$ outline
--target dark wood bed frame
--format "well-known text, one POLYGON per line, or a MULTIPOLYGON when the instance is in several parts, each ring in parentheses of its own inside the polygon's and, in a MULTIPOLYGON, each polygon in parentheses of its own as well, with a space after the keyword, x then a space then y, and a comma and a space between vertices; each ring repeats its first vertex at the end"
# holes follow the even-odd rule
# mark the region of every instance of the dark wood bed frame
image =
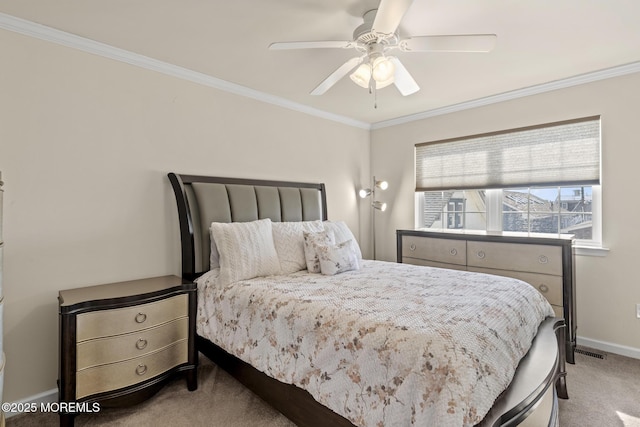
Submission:
MULTIPOLYGON (((327 208, 325 188, 322 184, 184 175, 168 174, 177 201, 182 251, 182 275, 185 279, 192 280, 209 270, 208 257, 209 233, 208 226, 213 220, 229 222, 268 218, 273 221, 327 219, 327 208), (256 200, 249 203, 250 209, 256 211, 246 216, 242 210, 248 204, 237 200, 253 192, 256 200), (277 198, 275 203, 261 201, 266 193, 277 198), (209 197, 202 187, 216 189, 215 196, 209 197), (194 183, 199 191, 199 198, 194 189, 194 183), (300 192, 298 201, 295 189, 300 192), (217 200, 201 200, 213 197, 217 200)), ((549 318, 542 323, 527 355, 523 358, 509 387, 501 394, 488 414, 478 426, 515 426, 526 420, 537 426, 554 426, 558 424, 557 398, 567 398, 564 343, 565 339, 565 324, 563 319, 549 318)), ((355 427, 351 422, 317 402, 308 392, 295 386, 277 381, 228 353, 203 337, 197 336, 196 343, 198 350, 299 426, 304 427, 355 427)))

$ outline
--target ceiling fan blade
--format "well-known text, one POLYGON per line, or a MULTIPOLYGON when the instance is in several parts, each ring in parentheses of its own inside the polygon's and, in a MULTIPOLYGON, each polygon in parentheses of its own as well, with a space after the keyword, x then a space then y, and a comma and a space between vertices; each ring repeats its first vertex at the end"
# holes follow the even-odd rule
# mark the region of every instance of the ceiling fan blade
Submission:
POLYGON ((361 57, 354 57, 349 60, 343 64, 330 75, 315 88, 311 93, 311 95, 322 95, 330 88, 346 75, 350 72, 357 66, 361 63, 362 59, 361 57))
POLYGON ((414 0, 381 0, 375 17, 373 22, 372 31, 376 33, 389 34, 395 33, 403 17, 414 0))
POLYGON ((298 42, 280 42, 272 43, 268 46, 270 50, 280 50, 297 49, 320 48, 349 48, 353 46, 353 41, 300 41, 298 42))
POLYGON ((400 61, 397 57, 390 57, 391 60, 395 66, 394 83, 396 87, 403 96, 406 96, 414 93, 420 90, 418 85, 408 71, 400 61))
POLYGON ((496 34, 479 34, 477 35, 457 35, 435 36, 425 36, 413 37, 402 40, 399 44, 400 49, 407 52, 490 52, 495 46, 497 38, 496 34))

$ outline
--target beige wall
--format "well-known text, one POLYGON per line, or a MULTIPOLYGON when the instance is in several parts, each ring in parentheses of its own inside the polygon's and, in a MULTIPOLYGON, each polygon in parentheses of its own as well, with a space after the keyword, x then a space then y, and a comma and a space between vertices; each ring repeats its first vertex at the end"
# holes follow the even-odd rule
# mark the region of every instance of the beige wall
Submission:
POLYGON ((329 218, 345 220, 358 236, 360 225, 360 204, 354 190, 369 179, 369 131, 306 115, 31 38, 0 30, 0 55, 3 59, 0 75, 0 164, 4 182, 4 289, 5 293, 4 342, 7 358, 4 399, 11 402, 57 388, 57 292, 61 289, 180 272, 179 239, 175 201, 165 174, 169 172, 319 182, 327 185, 329 218))
POLYGON ((413 148, 415 143, 598 114, 602 115, 603 141, 604 244, 612 250, 606 257, 577 257, 579 336, 640 351, 640 320, 635 318, 635 304, 640 302, 640 290, 633 268, 639 229, 635 226, 640 200, 633 195, 632 174, 640 155, 635 128, 640 87, 640 75, 631 75, 368 132, 259 102, 92 55, 0 30, 0 56, 4 59, 0 81, 0 167, 5 182, 4 233, 5 350, 7 355, 4 400, 13 401, 55 389, 57 376, 57 292, 61 289, 179 272, 179 243, 175 205, 165 173, 171 172, 326 182, 330 218, 345 220, 360 239, 365 255, 370 255, 368 202, 356 199, 355 188, 368 184, 372 173, 389 181, 391 188, 378 196, 389 203, 389 210, 376 216, 378 259, 395 260, 395 229, 414 227, 413 148))
POLYGON ((601 114, 602 128, 603 242, 611 250, 606 257, 577 256, 577 314, 578 336, 595 342, 640 355, 640 321, 635 314, 635 305, 640 302, 640 289, 636 269, 640 231, 637 214, 640 210, 640 199, 635 194, 640 151, 638 131, 638 101, 640 97, 640 74, 633 74, 491 105, 379 129, 372 131, 372 170, 377 177, 387 179, 391 185, 385 196, 390 205, 387 213, 376 218, 377 232, 376 236, 377 252, 381 259, 395 260, 395 229, 412 228, 414 223, 414 144, 423 142, 601 114))

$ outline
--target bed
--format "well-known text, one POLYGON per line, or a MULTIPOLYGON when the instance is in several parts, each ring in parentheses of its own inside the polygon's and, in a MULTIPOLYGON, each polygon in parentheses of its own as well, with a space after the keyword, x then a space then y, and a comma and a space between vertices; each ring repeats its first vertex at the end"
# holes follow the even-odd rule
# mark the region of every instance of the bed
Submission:
POLYGON ((564 321, 553 317, 543 298, 527 289, 527 285, 508 278, 363 259, 354 238, 343 222, 328 221, 325 186, 321 184, 168 174, 176 198, 180 230, 183 278, 198 282, 198 350, 228 372, 299 426, 473 425, 478 426, 519 425, 552 426, 558 423, 557 398, 567 398, 564 345, 564 321), (304 268, 300 268, 300 243, 283 245, 304 236, 304 268), (312 245, 315 238, 332 240, 312 245), (217 243, 212 252, 211 235, 217 243))

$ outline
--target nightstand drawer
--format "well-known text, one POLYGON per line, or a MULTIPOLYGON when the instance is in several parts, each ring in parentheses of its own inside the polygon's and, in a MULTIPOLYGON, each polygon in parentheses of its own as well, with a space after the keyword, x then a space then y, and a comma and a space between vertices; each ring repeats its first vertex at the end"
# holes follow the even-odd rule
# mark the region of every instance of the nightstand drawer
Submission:
POLYGON ((402 255, 403 257, 420 259, 449 264, 466 265, 466 242, 463 240, 443 239, 415 236, 403 236, 402 249, 402 255))
POLYGON ((125 308, 97 311, 77 315, 77 330, 76 341, 79 342, 94 338, 106 337, 140 330, 155 326, 188 315, 188 297, 186 293, 158 301, 125 308))
POLYGON ((182 340, 153 353, 140 357, 121 362, 98 366, 78 371, 76 375, 76 399, 95 394, 122 388, 139 383, 154 377, 178 365, 188 362, 188 349, 187 340, 182 340))
POLYGON ((468 266, 538 273, 562 276, 563 272, 562 267, 562 248, 558 246, 539 245, 533 244, 503 243, 467 241, 467 254, 468 266))
POLYGON ((100 338, 82 342, 77 345, 77 371, 94 366, 117 362, 134 358, 156 351, 178 341, 188 338, 188 318, 184 317, 155 327, 122 335, 105 338, 100 338))

